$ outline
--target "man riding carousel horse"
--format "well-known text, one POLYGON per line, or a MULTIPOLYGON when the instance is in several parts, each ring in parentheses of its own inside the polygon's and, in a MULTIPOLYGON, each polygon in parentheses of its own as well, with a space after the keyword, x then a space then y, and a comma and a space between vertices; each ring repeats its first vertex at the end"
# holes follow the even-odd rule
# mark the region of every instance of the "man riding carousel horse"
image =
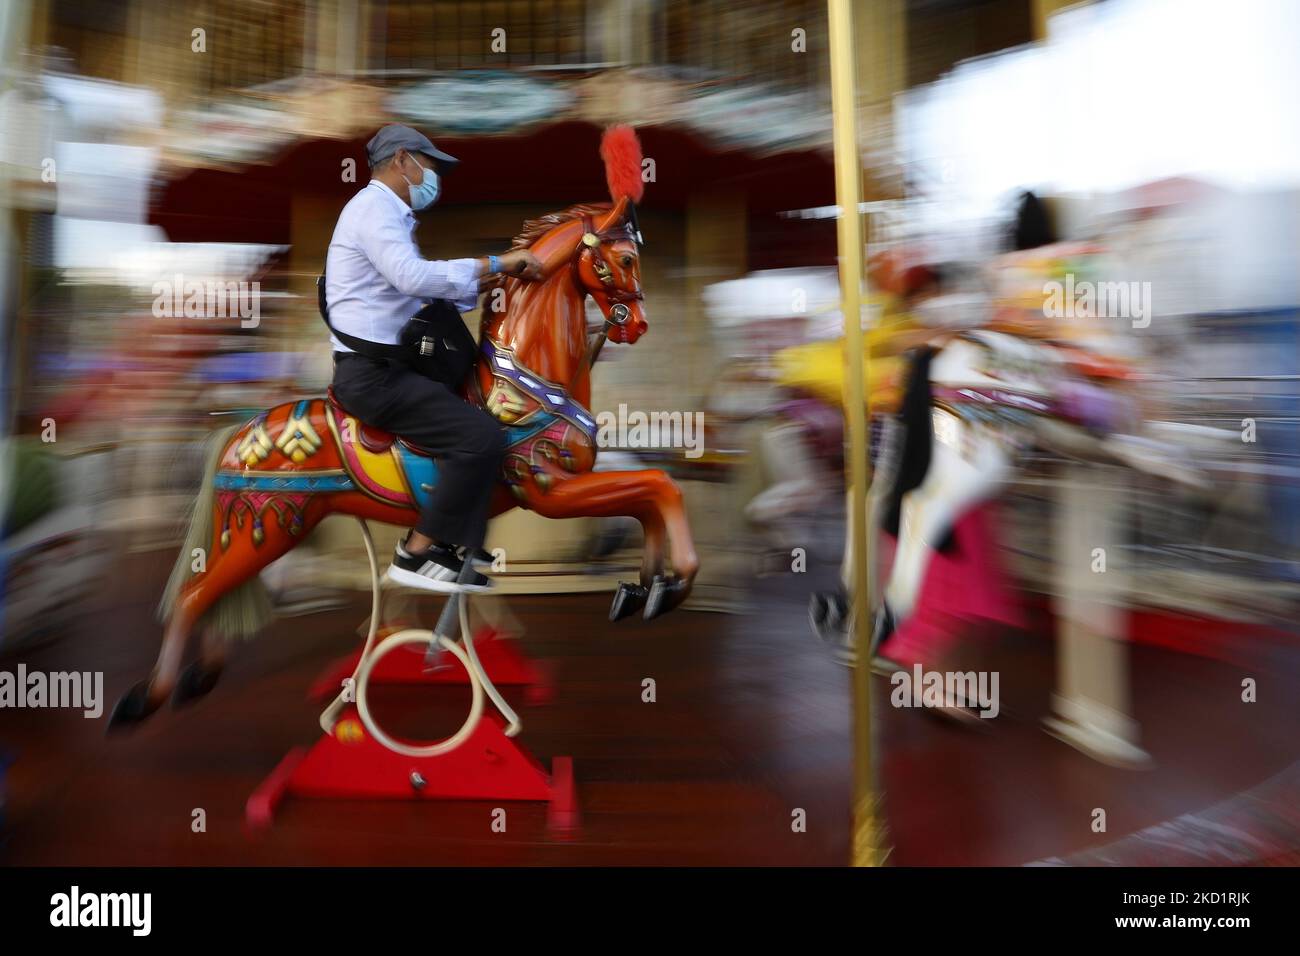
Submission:
MULTIPOLYGON (((390 125, 380 130, 366 147, 373 179, 347 203, 339 217, 327 255, 325 297, 334 350, 333 397, 365 424, 394 433, 439 458, 439 481, 422 507, 418 525, 397 548, 386 577, 398 584, 435 591, 486 591, 489 579, 473 569, 467 582, 458 584, 463 557, 469 555, 477 568, 490 569, 491 557, 481 553, 490 501, 506 446, 504 428, 489 413, 465 402, 451 390, 460 382, 453 371, 444 382, 423 373, 404 360, 401 333, 408 320, 426 307, 427 300, 443 300, 455 304, 449 323, 459 323, 458 313, 475 308, 481 281, 504 272, 531 281, 541 277, 542 265, 527 248, 481 259, 432 261, 422 258, 414 241, 415 211, 427 209, 440 198, 440 180, 459 163, 422 134, 408 126, 390 125)), ((458 336, 433 342, 433 348, 465 353, 460 378, 467 372, 474 344, 458 336)), ((454 325, 439 331, 452 336, 454 325)))
POLYGON ((258 572, 297 545, 329 513, 414 527, 397 547, 386 578, 398 584, 444 592, 485 589, 483 542, 488 519, 518 505, 550 518, 633 516, 645 532, 640 583, 620 583, 609 614, 612 622, 640 612, 648 620, 676 607, 688 596, 699 565, 679 488, 661 469, 594 472, 597 430, 590 406, 590 371, 605 341, 632 345, 645 331, 635 204, 643 194, 640 145, 631 127, 609 128, 600 142, 611 202, 582 204, 527 222, 509 252, 484 259, 426 261, 413 243, 414 211, 431 206, 455 161, 413 128, 388 125, 367 144, 373 179, 343 208, 319 285, 321 314, 331 329, 335 369, 329 396, 285 403, 213 436, 189 529, 158 611, 167 628, 154 671, 119 700, 109 726, 133 725, 151 715, 170 695, 178 705, 208 693, 218 681, 230 639, 255 635, 270 618, 270 606, 258 572), (483 291, 492 292, 476 344, 460 317, 483 291), (183 672, 180 665, 192 630, 204 628, 201 653, 183 672), (599 332, 589 335, 585 302, 590 296, 605 320, 599 332))

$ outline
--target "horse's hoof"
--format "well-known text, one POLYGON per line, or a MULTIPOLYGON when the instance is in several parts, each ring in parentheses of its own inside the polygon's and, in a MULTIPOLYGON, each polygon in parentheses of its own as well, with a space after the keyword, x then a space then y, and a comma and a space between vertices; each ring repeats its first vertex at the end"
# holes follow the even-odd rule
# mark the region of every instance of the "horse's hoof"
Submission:
POLYGON ((882 601, 875 620, 871 645, 872 655, 876 654, 881 645, 893 635, 896 629, 896 622, 888 604, 882 601))
POLYGON ((808 613, 812 631, 821 640, 831 643, 843 640, 847 627, 848 610, 846 598, 840 592, 814 592, 810 597, 808 613))
POLYGON ((814 631, 820 633, 821 628, 825 621, 828 611, 827 593, 823 592, 814 592, 810 595, 808 611, 810 622, 814 631))
POLYGON ((158 709, 160 702, 152 701, 150 697, 150 681, 139 681, 120 698, 110 715, 107 728, 110 733, 129 729, 142 722, 158 709))
POLYGON ((620 582, 611 606, 609 617, 610 622, 615 622, 630 616, 644 607, 650 590, 640 585, 620 582))
POLYGON ((655 577, 650 588, 643 615, 644 620, 650 620, 677 607, 689 593, 691 588, 690 582, 681 578, 668 578, 661 575, 655 577))
POLYGON ((204 666, 202 661, 196 660, 183 670, 180 675, 172 697, 173 708, 178 708, 207 694, 216 686, 222 671, 220 666, 208 668, 204 666))
POLYGON ((827 593, 827 602, 828 612, 825 624, 839 635, 847 631, 851 610, 846 595, 841 591, 827 593))

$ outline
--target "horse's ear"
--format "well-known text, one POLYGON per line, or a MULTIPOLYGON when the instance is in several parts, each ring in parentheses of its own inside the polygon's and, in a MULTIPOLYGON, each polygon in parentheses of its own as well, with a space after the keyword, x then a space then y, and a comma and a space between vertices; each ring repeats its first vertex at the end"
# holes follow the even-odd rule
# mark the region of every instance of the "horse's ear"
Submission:
POLYGON ((616 201, 606 216, 596 222, 595 226, 597 233, 606 233, 620 223, 627 214, 629 199, 626 195, 616 201))

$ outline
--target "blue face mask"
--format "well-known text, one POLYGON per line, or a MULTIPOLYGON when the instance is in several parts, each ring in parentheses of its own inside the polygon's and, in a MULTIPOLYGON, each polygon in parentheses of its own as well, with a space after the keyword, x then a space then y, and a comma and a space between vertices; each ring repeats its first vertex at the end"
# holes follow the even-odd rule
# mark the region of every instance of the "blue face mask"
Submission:
POLYGON ((432 205, 440 195, 440 182, 437 173, 433 170, 420 166, 423 170, 423 177, 421 182, 417 184, 413 183, 403 175, 408 184, 409 190, 410 204, 413 210, 422 210, 432 205))

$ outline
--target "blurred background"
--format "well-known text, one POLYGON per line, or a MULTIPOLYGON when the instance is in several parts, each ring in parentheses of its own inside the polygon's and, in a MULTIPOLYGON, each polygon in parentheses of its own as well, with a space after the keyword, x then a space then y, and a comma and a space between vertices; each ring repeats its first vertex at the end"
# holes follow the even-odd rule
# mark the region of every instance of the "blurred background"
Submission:
MULTIPOLYGON (((640 532, 622 520, 554 522, 517 511, 494 522, 489 544, 510 554, 493 619, 552 667, 555 700, 526 719, 539 753, 574 753, 593 838, 562 848, 487 848, 443 825, 406 812, 299 811, 282 839, 249 848, 235 832, 189 841, 188 808, 201 805, 235 829, 248 791, 290 744, 311 742, 315 711, 301 696, 316 671, 352 646, 369 603, 367 563, 354 525, 335 517, 266 574, 282 617, 204 704, 125 742, 105 741, 97 724, 52 712, 0 712, 12 862, 493 862, 841 863, 847 859, 851 712, 836 607, 845 545, 843 383, 826 5, 812 0, 288 0, 10 0, 0 12, 0 516, 0 665, 103 671, 110 701, 149 669, 161 630, 152 617, 201 471, 203 438, 268 406, 324 392, 332 367, 314 291, 338 211, 368 179, 364 144, 384 122, 410 123, 463 161, 416 235, 429 259, 502 252, 525 219, 607 196, 597 143, 606 124, 633 123, 648 159, 641 266, 650 331, 636 346, 607 346, 593 375, 593 409, 703 412, 705 449, 604 448, 607 467, 663 466, 683 485, 703 568, 686 608, 652 625, 604 623, 609 592, 639 566, 640 532), (160 315, 158 288, 183 281, 257 284, 256 315, 160 315), (661 679, 657 711, 637 697, 647 673, 661 679), (810 809, 809 831, 791 833, 790 808, 810 809), (183 806, 177 835, 156 821, 183 806)), ((1066 378, 1107 413, 1055 416, 1079 433, 1046 432, 1014 415, 957 416, 1007 452, 1010 475, 981 501, 966 558, 999 570, 967 604, 929 579, 884 661, 999 671, 1003 713, 984 732, 889 704, 889 682, 877 677, 877 771, 898 863, 1295 862, 1300 672, 1300 261, 1300 6, 1288 0, 857 0, 853 30, 868 275, 864 315, 873 449, 902 405, 912 349, 978 330, 1014 339, 985 340, 1004 387, 1054 395, 1066 378), (1123 283, 1135 296, 1120 316, 1089 305, 1054 315, 1045 290, 1065 282, 1123 283), (1072 561, 1101 543, 1114 574, 1081 583, 1072 561), (1089 826, 1097 806, 1111 808, 1109 831, 1089 826)), ((969 581, 949 548, 927 573, 969 581)), ((396 611, 428 623, 435 611, 412 599, 396 611)))

